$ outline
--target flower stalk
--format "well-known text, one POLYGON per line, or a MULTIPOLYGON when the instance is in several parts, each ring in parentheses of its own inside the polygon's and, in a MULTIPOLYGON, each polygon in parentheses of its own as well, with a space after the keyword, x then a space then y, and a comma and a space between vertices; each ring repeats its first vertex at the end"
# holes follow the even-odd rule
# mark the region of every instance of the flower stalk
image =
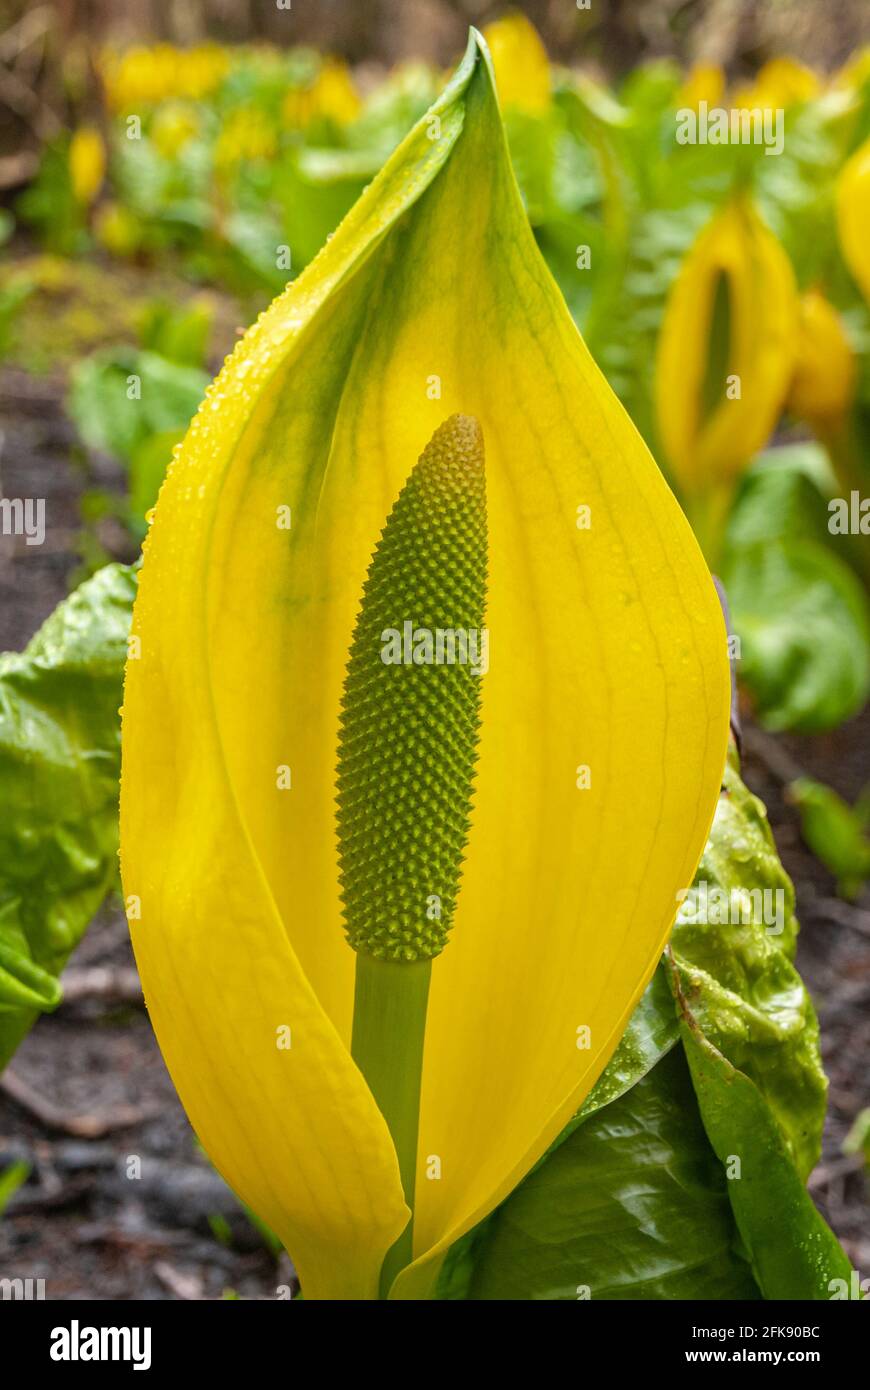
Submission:
POLYGON ((420 1103, 425 1029, 432 964, 431 959, 397 963, 360 952, 357 958, 351 1055, 366 1079, 376 1103, 388 1126, 397 1154, 403 1193, 413 1215, 385 1258, 380 1281, 381 1298, 386 1298, 396 1275, 411 1262, 413 1251, 413 1216, 415 1196, 420 1103))

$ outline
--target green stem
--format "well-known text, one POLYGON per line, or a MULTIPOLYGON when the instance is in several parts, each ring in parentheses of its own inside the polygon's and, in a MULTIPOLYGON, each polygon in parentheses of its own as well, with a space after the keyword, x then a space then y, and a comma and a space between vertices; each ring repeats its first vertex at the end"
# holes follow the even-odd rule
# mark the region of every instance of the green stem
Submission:
POLYGON ((403 962, 381 960, 362 950, 357 953, 355 995, 351 1051, 354 1060, 361 1070, 390 1131, 398 1158, 403 1191, 413 1217, 385 1258, 381 1276, 381 1297, 386 1298, 395 1276, 412 1260, 414 1207, 423 1051, 432 959, 403 962))

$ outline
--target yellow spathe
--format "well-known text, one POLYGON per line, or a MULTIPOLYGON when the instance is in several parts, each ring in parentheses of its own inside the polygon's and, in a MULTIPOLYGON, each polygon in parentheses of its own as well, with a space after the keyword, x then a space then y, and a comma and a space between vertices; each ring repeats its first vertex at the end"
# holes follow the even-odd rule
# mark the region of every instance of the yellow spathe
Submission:
POLYGON ((730 102, 733 107, 779 109, 813 100, 821 94, 822 84, 818 75, 809 67, 788 56, 782 56, 770 60, 763 65, 752 82, 744 84, 733 92, 730 102))
POLYGON ((789 258, 743 193, 720 209, 702 231, 686 257, 668 296, 657 352, 655 390, 659 432, 676 481, 687 496, 733 479, 768 440, 782 409, 793 366, 798 315, 797 291, 789 258), (718 290, 727 294, 727 344, 715 343, 714 307, 718 290), (703 399, 712 362, 720 360, 713 402, 703 399))
POLYGON ((133 938, 152 1021, 178 1091, 209 1156, 235 1189, 280 1236, 296 1261, 306 1298, 375 1297, 381 1260, 407 1219, 391 1137, 349 1052, 355 957, 344 940, 338 892, 334 794, 340 691, 367 564, 393 501, 436 427, 454 411, 475 415, 484 433, 487 463, 491 668, 484 679, 480 755, 471 833, 452 941, 433 966, 424 1066, 414 1265, 393 1286, 398 1298, 425 1293, 443 1250, 509 1192, 575 1112, 604 1066, 655 966, 674 915, 677 890, 690 883, 715 809, 726 749, 730 692, 724 623, 708 573, 690 531, 654 462, 588 353, 534 244, 509 163, 485 48, 475 34, 459 71, 311 265, 245 336, 209 392, 163 485, 146 551, 134 621, 142 656, 128 663, 123 722, 122 865, 133 938), (577 789, 578 766, 591 768, 591 788, 577 789), (578 530, 577 508, 586 505, 592 527, 578 530))
POLYGON ((285 96, 282 108, 283 119, 289 126, 304 128, 316 119, 329 119, 341 125, 349 124, 360 114, 361 104, 350 69, 339 59, 326 57, 322 61, 316 76, 309 86, 289 89, 285 96))
POLYGON ((122 53, 110 48, 104 49, 100 56, 99 67, 110 109, 117 113, 134 112, 141 106, 149 107, 162 101, 186 98, 196 102, 208 97, 221 85, 230 68, 230 52, 214 44, 203 44, 186 50, 164 43, 151 46, 137 46, 122 53))

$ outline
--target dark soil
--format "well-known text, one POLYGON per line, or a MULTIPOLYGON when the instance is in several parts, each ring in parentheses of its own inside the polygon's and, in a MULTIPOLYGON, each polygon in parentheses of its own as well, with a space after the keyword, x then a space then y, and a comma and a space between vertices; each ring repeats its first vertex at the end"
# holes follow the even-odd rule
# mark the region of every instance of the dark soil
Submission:
MULTIPOLYGON (((47 1124, 7 1095, 0 1094, 0 1173, 15 1159, 25 1159, 32 1171, 0 1222, 0 1276, 45 1279, 47 1298, 148 1299, 221 1297, 228 1289, 243 1297, 271 1297, 293 1277, 288 1260, 269 1253, 230 1193, 198 1151, 140 1004, 113 1001, 73 1001, 41 1019, 21 1048, 10 1071, 38 1102, 50 1102, 58 1109, 47 1124), (83 1116, 106 1131, 88 1139, 72 1133, 83 1116)), ((802 930, 798 963, 820 1013, 830 1099, 823 1158, 811 1181, 813 1195, 859 1270, 870 1271, 870 1221, 860 1160, 843 1156, 842 1143, 860 1110, 870 1105, 870 894, 854 907, 836 900, 833 881, 801 843, 796 814, 783 798, 782 753, 852 801, 870 777, 870 711, 830 736, 776 740, 747 728, 744 773, 749 786, 766 802, 783 860, 796 885, 802 930)), ((8 367, 0 372, 1 481, 6 496, 39 496, 47 498, 47 540, 40 548, 0 537, 0 649, 19 649, 65 593, 80 564, 80 495, 91 487, 120 491, 121 476, 109 462, 84 458, 63 412, 63 373, 38 378, 8 367)), ((103 910, 76 953, 71 968, 108 967, 120 981, 133 964, 124 919, 118 910, 103 910)), ((108 557, 131 558, 132 546, 118 523, 108 523, 97 539, 108 557)))

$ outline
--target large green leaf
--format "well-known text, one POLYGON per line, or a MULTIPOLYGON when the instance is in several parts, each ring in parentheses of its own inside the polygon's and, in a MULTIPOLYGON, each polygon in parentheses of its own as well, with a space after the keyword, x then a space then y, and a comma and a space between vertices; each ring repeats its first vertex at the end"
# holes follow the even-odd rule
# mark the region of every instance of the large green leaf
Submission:
POLYGON ((282 206, 285 231, 293 251, 293 274, 297 273, 312 260, 379 168, 382 159, 358 152, 300 150, 294 158, 286 163, 279 190, 282 206))
POLYGON ((129 501, 127 513, 127 525, 141 542, 147 531, 147 515, 156 503, 160 488, 174 451, 183 438, 184 429, 176 429, 153 434, 142 440, 133 451, 129 464, 129 501))
POLYGON ((114 564, 99 572, 58 607, 21 654, 0 655, 0 801, 4 810, 0 830, 0 1065, 2 1069, 40 1011, 55 1008, 60 999, 58 976, 97 908, 117 879, 117 795, 120 753, 119 709, 135 580, 132 570, 114 564))
POLYGON ((762 542, 774 543, 786 538, 809 539, 834 546, 834 539, 828 531, 828 498, 835 489, 836 483, 825 452, 817 445, 806 442, 800 444, 773 448, 758 455, 742 480, 728 521, 727 546, 730 550, 740 550, 762 542))
POLYGON ((682 1050, 676 1049, 622 1097, 590 1118, 538 1169, 496 1213, 473 1265, 466 1298, 489 1299, 751 1299, 759 1296, 747 1262, 739 1252, 723 1173, 703 1132, 682 1050))
POLYGON ((741 639, 740 676, 752 693, 760 720, 770 729, 820 732, 834 727, 861 709, 870 691, 870 615, 865 591, 851 570, 832 552, 814 540, 784 538, 772 543, 764 541, 732 552, 723 571, 735 630, 741 639))
POLYGON ((669 988, 664 971, 659 967, 635 1010, 611 1060, 579 1111, 552 1146, 550 1153, 582 1123, 597 1111, 617 1100, 647 1075, 676 1043, 679 1036, 677 1021, 669 1004, 669 988))
MULTIPOLYGON (((757 1178, 749 1207, 735 1216, 733 1187, 717 1158, 719 1130, 709 1134, 694 1094, 667 975, 673 971, 697 1033, 740 1081, 752 1123, 762 1128, 778 1157, 770 1181, 784 1182, 780 1164, 787 1163, 794 1224, 780 1226, 778 1259, 786 1266, 792 1245, 812 1233, 816 1243, 828 1239, 802 1184, 819 1151, 826 1085, 818 1052, 818 1028, 812 1005, 792 962, 797 928, 792 887, 780 864, 763 806, 741 782, 736 751, 732 748, 714 823, 691 893, 682 903, 673 932, 669 967, 660 967, 607 1068, 584 1106, 540 1163, 491 1218, 449 1252, 438 1289, 440 1298, 574 1299, 585 1284, 593 1298, 738 1298, 796 1296, 777 1277, 777 1261, 766 1257, 755 1264, 755 1279, 743 1255, 747 1229, 753 1231, 753 1251, 764 1246, 764 1231, 754 1235, 753 1218, 764 1216, 764 1178, 757 1178)), ((828 1253, 839 1249, 829 1232, 828 1253)))
POLYGON ((806 442, 773 448, 760 455, 742 481, 728 524, 724 572, 736 631, 743 643, 739 675, 754 697, 760 717, 770 728, 815 731, 832 727, 860 708, 870 688, 870 611, 865 593, 852 572, 863 558, 853 537, 830 534, 828 499, 838 486, 826 454, 818 445, 806 442))

